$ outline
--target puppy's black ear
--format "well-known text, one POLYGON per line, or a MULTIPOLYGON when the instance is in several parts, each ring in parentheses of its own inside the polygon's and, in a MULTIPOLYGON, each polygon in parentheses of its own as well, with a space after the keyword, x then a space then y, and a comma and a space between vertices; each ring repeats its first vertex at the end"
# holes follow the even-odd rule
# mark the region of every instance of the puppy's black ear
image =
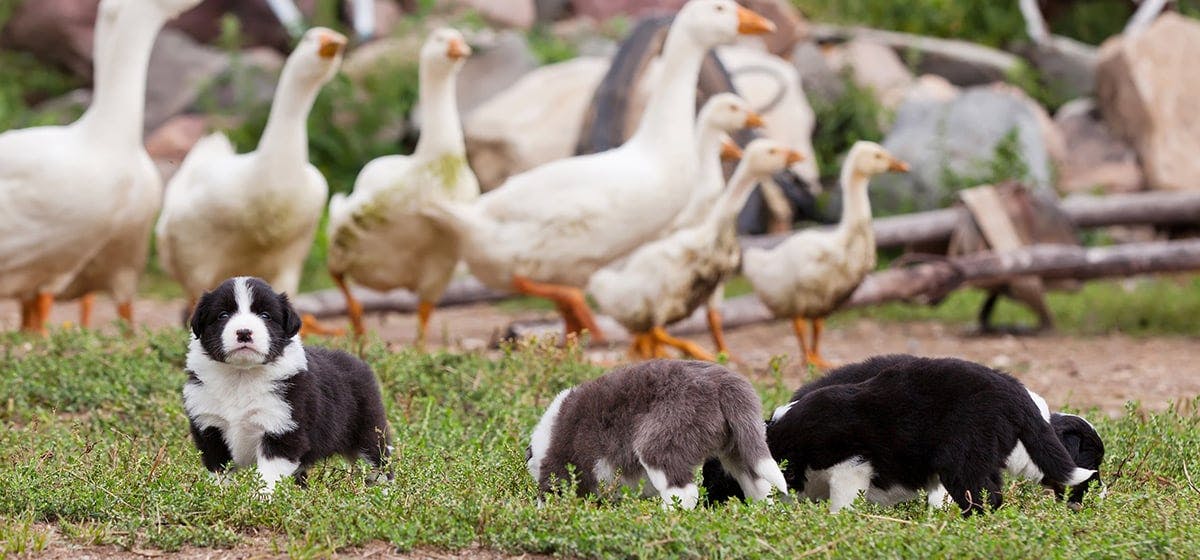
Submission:
POLYGON ((191 313, 189 325, 192 332, 196 338, 200 338, 202 329, 212 321, 211 312, 211 293, 206 291, 197 302, 194 308, 189 312, 191 313))
POLYGON ((302 326, 302 322, 300 317, 292 306, 286 293, 282 293, 277 297, 281 308, 282 318, 281 323, 286 337, 290 338, 298 334, 302 326))

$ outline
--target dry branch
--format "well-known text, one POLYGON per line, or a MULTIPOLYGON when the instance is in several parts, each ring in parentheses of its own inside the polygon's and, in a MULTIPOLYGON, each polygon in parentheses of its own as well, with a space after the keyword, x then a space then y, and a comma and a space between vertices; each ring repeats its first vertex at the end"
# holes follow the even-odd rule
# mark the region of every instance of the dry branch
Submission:
MULTIPOLYGON (((1128 225, 1159 225, 1200 224, 1200 192, 1162 191, 1101 196, 1072 196, 1062 201, 1062 208, 1076 226, 1082 228, 1128 225)), ((967 211, 961 207, 944 209, 877 219, 874 223, 877 247, 887 248, 946 241, 960 220, 966 218, 967 211)), ((783 241, 789 234, 742 237, 742 247, 771 248, 783 241)))
MULTIPOLYGON (((1044 279, 1066 278, 1085 279, 1194 271, 1200 270, 1200 240, 1139 243, 1092 249, 1065 245, 1037 245, 1005 253, 984 252, 956 258, 943 258, 911 266, 886 270, 869 275, 845 304, 844 308, 862 307, 895 301, 925 302, 936 301, 953 290, 978 283, 992 283, 1027 276, 1038 276, 1044 279)), ((731 328, 772 320, 771 314, 755 296, 748 295, 728 300, 722 308, 726 327, 731 328)), ((559 321, 525 322, 511 324, 509 332, 519 338, 557 334, 563 330, 559 321)), ((668 329, 675 335, 704 333, 707 328, 702 311, 698 312, 668 329)), ((627 342, 630 336, 609 318, 603 316, 601 324, 607 338, 614 343, 627 342)))

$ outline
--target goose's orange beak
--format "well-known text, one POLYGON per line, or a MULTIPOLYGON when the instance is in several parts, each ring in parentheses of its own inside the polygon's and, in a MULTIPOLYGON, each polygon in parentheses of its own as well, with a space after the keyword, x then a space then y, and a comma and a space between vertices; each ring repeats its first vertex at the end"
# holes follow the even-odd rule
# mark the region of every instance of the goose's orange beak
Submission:
POLYGON ((447 52, 447 57, 453 60, 459 60, 468 57, 472 54, 472 49, 462 39, 452 39, 449 44, 447 52))
POLYGON ((741 159, 743 155, 742 150, 735 143, 728 139, 725 139, 722 144, 721 148, 720 157, 723 161, 735 161, 741 159))
POLYGON ((910 171, 910 167, 908 163, 897 159, 893 159, 888 167, 888 171, 891 172, 906 173, 910 171))
POLYGON ((786 161, 787 165, 790 166, 805 160, 806 159, 804 155, 798 151, 794 150, 789 150, 788 155, 786 161))
POLYGON ((324 34, 319 39, 319 44, 318 53, 321 58, 330 59, 338 55, 342 50, 346 44, 346 38, 328 34, 324 34))
POLYGON ((759 113, 753 112, 749 112, 745 121, 745 128, 761 128, 766 126, 765 120, 759 113))
POLYGON ((738 33, 752 35, 772 33, 776 30, 776 26, 771 21, 759 14, 743 7, 739 6, 737 10, 738 22, 738 33))

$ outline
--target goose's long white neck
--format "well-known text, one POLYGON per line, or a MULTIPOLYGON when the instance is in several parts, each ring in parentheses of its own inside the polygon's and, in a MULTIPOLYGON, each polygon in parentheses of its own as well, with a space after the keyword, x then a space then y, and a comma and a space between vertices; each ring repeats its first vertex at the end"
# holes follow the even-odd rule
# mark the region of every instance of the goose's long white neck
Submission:
POLYGON ((872 218, 872 214, 868 192, 870 177, 856 170, 857 152, 852 152, 846 159, 840 177, 840 181, 843 197, 842 217, 837 229, 842 232, 852 231, 865 223, 869 224, 872 218))
POLYGON ((323 83, 319 79, 304 76, 298 67, 299 59, 292 58, 285 64, 275 93, 267 123, 257 148, 258 157, 263 164, 274 170, 286 170, 301 169, 308 161, 307 121, 310 111, 323 83))
POLYGON ((764 178, 759 174, 752 173, 744 159, 737 167, 729 181, 729 186, 721 194, 708 217, 708 226, 713 227, 719 227, 733 221, 740 212, 754 188, 764 178))
MULTIPOLYGON (((698 132, 697 150, 702 172, 701 176, 707 181, 723 183, 723 168, 721 162, 721 151, 723 143, 723 131, 713 126, 700 126, 698 132)), ((701 115, 700 120, 703 122, 705 116, 701 115)))
POLYGON ((99 147, 138 148, 143 144, 144 110, 149 59, 157 34, 170 16, 151 3, 144 6, 123 8, 112 25, 102 27, 95 40, 96 71, 93 102, 77 123, 78 128, 99 147))
POLYGON ((437 158, 447 154, 465 155, 465 145, 456 97, 457 69, 440 68, 436 69, 422 68, 420 72, 419 97, 422 114, 422 127, 421 134, 414 152, 414 157, 429 159, 437 158))
POLYGON ((630 139, 630 143, 638 144, 640 148, 668 154, 694 153, 696 90, 701 66, 709 48, 696 42, 686 30, 674 24, 668 33, 660 60, 662 70, 637 130, 630 139))

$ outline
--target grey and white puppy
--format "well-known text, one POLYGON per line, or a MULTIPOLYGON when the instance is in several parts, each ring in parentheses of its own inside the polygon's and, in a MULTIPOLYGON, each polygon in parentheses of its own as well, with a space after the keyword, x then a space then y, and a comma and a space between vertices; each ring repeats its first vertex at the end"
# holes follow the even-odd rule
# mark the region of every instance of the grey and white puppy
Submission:
POLYGON ((534 430, 526 456, 528 470, 538 484, 539 496, 552 490, 557 481, 571 480, 568 465, 574 466, 579 496, 594 493, 602 483, 618 482, 631 487, 646 479, 645 491, 655 491, 669 509, 677 498, 681 507, 689 509, 697 505, 698 489, 694 482, 695 470, 709 458, 717 458, 750 499, 766 499, 775 488, 786 495, 786 483, 766 444, 759 397, 743 377, 719 365, 699 361, 657 360, 617 368, 598 378, 557 394, 534 430))

